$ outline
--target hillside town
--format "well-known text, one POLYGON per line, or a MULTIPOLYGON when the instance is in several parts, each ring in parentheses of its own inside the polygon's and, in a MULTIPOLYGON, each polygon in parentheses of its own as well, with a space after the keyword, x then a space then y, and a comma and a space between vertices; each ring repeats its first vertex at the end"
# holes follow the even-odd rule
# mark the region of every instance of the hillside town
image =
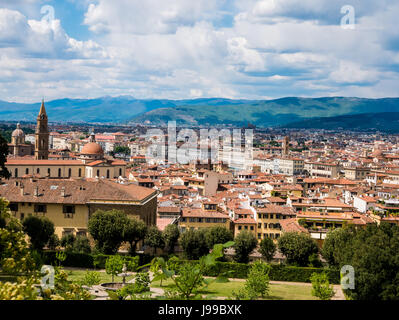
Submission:
MULTIPOLYGON (((364 133, 337 133, 306 131, 290 131, 284 135, 255 129, 252 159, 243 152, 242 161, 232 163, 225 155, 222 149, 218 150, 217 161, 192 161, 185 164, 171 163, 149 159, 147 149, 150 145, 142 127, 132 128, 131 133, 115 132, 87 132, 54 130, 49 126, 44 101, 38 114, 35 134, 25 135, 19 123, 12 134, 6 166, 12 177, 0 185, 0 196, 10 201, 10 209, 14 217, 21 220, 30 215, 46 215, 55 225, 56 234, 60 237, 70 234, 87 236, 88 221, 92 213, 99 209, 121 208, 128 214, 136 215, 150 226, 155 226, 161 231, 171 224, 177 225, 180 231, 218 226, 231 230, 235 236, 244 230, 251 232, 259 242, 267 237, 276 242, 283 233, 295 231, 308 234, 321 246, 329 230, 349 225, 359 228, 384 222, 399 224, 399 136, 364 133)), ((250 255, 254 259, 260 255, 256 250, 250 255)), ((277 252, 275 259, 283 259, 277 252)))

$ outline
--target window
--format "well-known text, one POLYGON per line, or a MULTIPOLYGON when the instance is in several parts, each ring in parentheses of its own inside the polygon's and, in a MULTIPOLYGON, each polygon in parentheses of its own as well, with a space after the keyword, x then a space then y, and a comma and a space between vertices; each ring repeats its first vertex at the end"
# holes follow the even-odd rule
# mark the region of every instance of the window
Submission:
POLYGON ((242 228, 242 226, 238 226, 238 230, 241 230, 242 228))
POLYGON ((61 177, 61 168, 59 168, 58 171, 58 177, 61 177))
POLYGON ((189 218, 189 222, 195 222, 195 218, 189 218))
POLYGON ((80 167, 78 171, 78 176, 81 177, 82 171, 80 167))
POLYGON ((122 169, 120 167, 119 172, 119 176, 122 176, 122 169))
POLYGON ((25 216, 25 214, 23 213, 21 213, 20 218, 20 220, 23 220, 25 216))
POLYGON ((25 174, 29 174, 29 169, 27 168, 26 167, 25 174))
POLYGON ((18 203, 10 203, 9 206, 10 211, 16 212, 17 210, 18 212, 18 203))
POLYGON ((202 219, 203 218, 198 218, 198 222, 201 222, 199 223, 203 222, 202 219))
POLYGON ((52 169, 48 168, 47 173, 50 178, 51 175, 51 170, 52 169))
POLYGON ((267 223, 264 223, 264 228, 267 228, 267 223))
POLYGON ((254 230, 254 226, 250 226, 250 230, 254 231, 252 230, 254 230))
POLYGON ((40 168, 37 168, 36 173, 39 174, 40 174, 40 168))
POLYGON ((261 228, 262 224, 260 223, 258 223, 258 228, 261 228))
POLYGON ((244 229, 247 230, 248 230, 248 226, 244 226, 244 229))
POLYGON ((100 170, 98 168, 96 176, 99 177, 100 177, 100 170))
POLYGON ((35 204, 34 207, 34 212, 37 213, 46 213, 47 211, 47 206, 42 204, 35 204))
POLYGON ((18 168, 16 168, 15 171, 15 177, 18 177, 18 168))
POLYGON ((110 172, 111 171, 107 170, 107 179, 111 178, 110 177, 110 172))
POLYGON ((182 223, 183 222, 186 222, 186 218, 181 218, 182 223))
POLYGON ((70 167, 68 170, 68 177, 70 178, 72 174, 71 169, 70 167))
POLYGON ((261 233, 258 233, 258 239, 261 239, 261 233))
POLYGON ((206 218, 206 223, 210 223, 211 221, 211 219, 210 218, 206 218))

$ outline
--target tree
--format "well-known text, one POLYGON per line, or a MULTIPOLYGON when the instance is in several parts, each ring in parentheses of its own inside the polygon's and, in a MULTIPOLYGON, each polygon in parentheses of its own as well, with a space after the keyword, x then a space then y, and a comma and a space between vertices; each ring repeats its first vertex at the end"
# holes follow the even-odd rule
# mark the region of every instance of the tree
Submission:
POLYGON ((169 254, 171 254, 174 252, 174 248, 177 242, 180 235, 180 232, 177 225, 175 224, 168 224, 163 232, 163 234, 164 242, 169 254))
POLYGON ((129 155, 131 152, 130 148, 126 146, 116 146, 114 149, 114 154, 124 154, 129 155))
POLYGON ((353 237, 353 232, 352 228, 339 228, 331 230, 327 233, 326 238, 323 243, 323 246, 321 251, 322 255, 327 262, 331 266, 338 266, 339 260, 343 257, 340 257, 341 252, 340 248, 344 247, 347 242, 353 237))
POLYGON ((185 255, 187 259, 193 260, 197 260, 201 257, 209 253, 209 248, 207 244, 206 238, 206 234, 204 230, 192 230, 190 229, 181 234, 179 241, 183 249, 185 255))
POLYGON ((256 247, 257 245, 257 240, 255 236, 250 232, 246 230, 239 232, 234 241, 235 243, 234 247, 235 251, 235 255, 234 260, 241 263, 248 263, 249 259, 249 256, 256 247))
POLYGON ((51 250, 56 250, 57 247, 60 246, 60 241, 57 235, 55 234, 53 234, 50 238, 47 244, 47 247, 51 250))
POLYGON ((88 238, 84 236, 77 236, 73 244, 72 251, 78 253, 84 253, 89 254, 91 253, 91 249, 90 242, 88 238))
POLYGON ((327 274, 323 272, 324 273, 313 273, 311 277, 312 289, 312 295, 322 300, 331 300, 331 299, 335 294, 335 293, 332 286, 330 286, 330 285, 327 274))
POLYGON ((382 222, 379 226, 375 225, 369 225, 365 228, 360 228, 348 227, 347 241, 340 247, 334 247, 337 252, 333 256, 338 268, 340 268, 345 265, 353 266, 355 272, 354 276, 355 284, 355 288, 345 290, 346 295, 355 300, 395 300, 399 299, 399 227, 397 226, 382 222))
POLYGON ((207 229, 206 234, 206 238, 208 247, 212 249, 215 244, 221 244, 226 243, 233 240, 233 233, 229 230, 224 227, 223 227, 218 226, 207 229))
POLYGON ((283 255, 287 258, 287 263, 300 266, 308 266, 309 262, 309 257, 313 254, 318 252, 318 248, 316 244, 310 236, 306 234, 297 232, 287 232, 282 235, 278 240, 278 245, 279 249, 283 255))
POLYGON ((272 260, 276 251, 276 246, 271 238, 264 238, 260 243, 259 247, 259 251, 261 254, 268 262, 272 260))
POLYGON ((137 245, 140 241, 144 240, 145 237, 147 232, 147 227, 143 220, 136 219, 129 219, 129 221, 125 224, 123 233, 123 237, 124 241, 128 242, 130 245, 129 254, 134 255, 136 251, 137 245))
POLYGON ((150 247, 152 247, 154 251, 153 250, 155 256, 156 251, 157 247, 162 249, 165 245, 162 233, 156 226, 153 226, 149 228, 147 233, 145 239, 144 243, 150 247))
POLYGON ((271 269, 270 265, 260 261, 256 261, 251 267, 245 285, 245 289, 249 297, 253 299, 258 299, 259 297, 263 298, 267 296, 269 291, 269 273, 271 269))
POLYGON ((7 162, 7 157, 9 153, 9 149, 7 141, 4 139, 2 135, 0 135, 0 178, 4 178, 8 179, 12 176, 11 175, 6 166, 5 167, 5 163, 7 162))
POLYGON ((106 273, 112 275, 112 282, 114 282, 114 276, 115 276, 121 273, 123 268, 124 262, 124 260, 122 256, 118 255, 114 255, 107 258, 105 266, 106 270, 106 273))
POLYGON ((67 251, 72 251, 74 243, 76 238, 75 237, 72 233, 70 233, 62 236, 60 243, 63 248, 67 251))
POLYGON ((124 240, 124 236, 125 226, 128 225, 130 220, 123 211, 113 210, 107 211, 97 210, 89 220, 88 228, 89 232, 95 241, 96 243, 96 248, 101 252, 105 254, 115 254, 118 250, 121 244, 124 240))
POLYGON ((29 235, 32 249, 36 250, 41 251, 46 244, 47 244, 54 233, 54 224, 46 217, 27 216, 23 221, 23 230, 29 235))
MULTIPOLYGON (((218 259, 223 256, 224 249, 230 247, 233 243, 226 243, 224 244, 218 244, 213 247, 212 252, 207 254, 206 256, 202 256, 197 262, 186 262, 180 265, 178 269, 178 274, 173 270, 168 270, 167 266, 161 269, 166 278, 171 279, 174 285, 174 288, 169 290, 165 289, 165 294, 168 299, 185 299, 187 300, 195 298, 201 299, 199 291, 214 282, 227 282, 229 281, 226 274, 220 274, 215 278, 205 278, 204 275, 206 269, 215 265, 217 260, 218 259)), ((154 277, 154 281, 156 281, 154 277)))

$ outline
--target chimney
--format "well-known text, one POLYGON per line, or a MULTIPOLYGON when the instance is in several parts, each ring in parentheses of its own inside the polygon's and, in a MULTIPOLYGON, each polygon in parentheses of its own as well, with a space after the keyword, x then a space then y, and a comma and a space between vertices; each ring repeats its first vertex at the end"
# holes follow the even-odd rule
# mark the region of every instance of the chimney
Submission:
POLYGON ((34 196, 37 197, 39 196, 39 189, 37 185, 34 189, 34 196))
POLYGON ((66 195, 65 191, 65 187, 62 187, 61 190, 61 197, 65 197, 66 195))

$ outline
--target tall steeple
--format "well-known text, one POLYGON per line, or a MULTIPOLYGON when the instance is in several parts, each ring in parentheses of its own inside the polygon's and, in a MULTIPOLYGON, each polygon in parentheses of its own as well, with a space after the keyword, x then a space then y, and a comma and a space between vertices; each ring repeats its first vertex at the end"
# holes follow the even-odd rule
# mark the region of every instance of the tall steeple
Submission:
POLYGON ((37 125, 35 135, 35 160, 44 160, 48 159, 49 149, 49 141, 48 122, 48 118, 46 112, 43 98, 39 113, 37 119, 37 125))

